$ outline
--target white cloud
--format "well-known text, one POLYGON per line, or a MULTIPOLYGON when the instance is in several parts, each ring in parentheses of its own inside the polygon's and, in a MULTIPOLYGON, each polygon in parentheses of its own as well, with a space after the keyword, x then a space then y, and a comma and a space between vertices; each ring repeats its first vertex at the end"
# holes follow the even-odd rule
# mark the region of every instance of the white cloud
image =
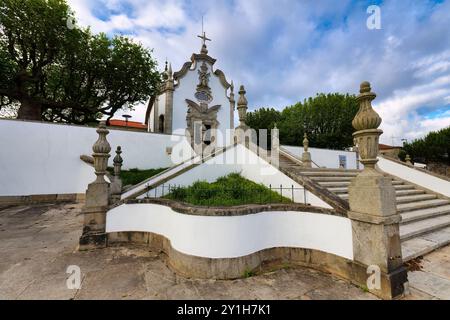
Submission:
MULTIPOLYGON (((450 123, 448 117, 442 116, 438 119, 431 119, 422 111, 449 108, 450 100, 450 31, 450 0, 432 7, 430 2, 416 2, 411 0, 399 2, 386 2, 381 6, 382 30, 367 30, 366 25, 366 5, 349 1, 337 1, 306 2, 283 0, 274 1, 264 0, 209 1, 203 0, 186 2, 175 0, 104 0, 100 1, 80 0, 69 0, 70 5, 75 9, 79 22, 83 25, 91 25, 94 31, 128 33, 146 46, 155 49, 154 54, 161 66, 167 57, 176 71, 193 53, 200 49, 200 41, 195 37, 201 31, 201 15, 205 15, 206 31, 213 40, 209 46, 210 54, 218 59, 217 66, 238 84, 245 83, 251 108, 262 106, 282 107, 302 100, 319 92, 345 92, 356 93, 362 80, 369 80, 378 96, 373 105, 383 118, 383 142, 391 143, 391 136, 411 139, 450 123), (101 6, 114 12, 104 22, 93 15, 94 9, 101 11, 101 6), (124 4, 133 11, 126 16, 124 4)), ((140 107, 134 113, 134 120, 142 120, 146 107, 140 107)))

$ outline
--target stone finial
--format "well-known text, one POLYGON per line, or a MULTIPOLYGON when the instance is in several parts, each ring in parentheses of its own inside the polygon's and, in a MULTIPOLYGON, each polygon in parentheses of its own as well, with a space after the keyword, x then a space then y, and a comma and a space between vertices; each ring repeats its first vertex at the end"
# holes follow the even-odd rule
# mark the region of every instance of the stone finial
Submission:
POLYGON ((97 132, 99 136, 92 148, 93 149, 94 167, 97 178, 94 182, 90 183, 86 192, 86 198, 85 205, 83 209, 84 219, 83 232, 79 241, 79 249, 84 250, 96 247, 102 247, 106 245, 106 235, 105 231, 106 221, 106 214, 110 201, 110 184, 105 181, 104 177, 106 173, 108 165, 108 160, 110 156, 111 147, 106 138, 109 132, 106 128, 106 121, 101 121, 98 127, 97 132))
POLYGON ((357 130, 353 135, 359 148, 360 158, 365 167, 365 169, 374 168, 376 163, 378 162, 377 158, 379 146, 379 136, 383 133, 382 130, 377 129, 382 121, 379 115, 372 109, 371 101, 375 99, 376 95, 375 93, 371 92, 371 87, 369 82, 362 82, 360 88, 360 93, 357 98, 360 106, 359 110, 352 122, 353 127, 357 130))
POLYGON ((99 135, 98 139, 95 143, 92 148, 93 152, 94 163, 95 173, 97 177, 96 183, 106 183, 104 176, 106 173, 108 164, 108 160, 110 156, 109 153, 111 151, 111 147, 106 138, 109 132, 106 128, 106 121, 101 121, 96 131, 99 135))
POLYGON ((401 218, 396 209, 396 194, 390 178, 385 176, 375 168, 377 162, 379 137, 383 132, 377 128, 381 123, 381 117, 372 109, 371 102, 377 95, 372 92, 368 82, 362 82, 360 90, 360 94, 357 99, 360 104, 360 108, 352 123, 357 131, 353 134, 354 144, 358 147, 360 162, 364 164, 364 170, 351 180, 348 190, 349 210, 347 214, 352 224, 353 252, 353 260, 364 266, 377 266, 380 270, 379 276, 381 286, 374 288, 368 288, 371 292, 381 297, 390 299, 401 295, 404 290, 404 284, 407 280, 407 271, 403 264, 399 226, 401 218))
POLYGON ((168 72, 167 70, 168 75, 168 79, 171 80, 173 80, 173 73, 171 63, 169 63, 168 72))
POLYGON ((120 146, 118 146, 116 150, 116 155, 113 160, 114 168, 114 175, 117 177, 119 177, 121 172, 121 168, 123 163, 123 160, 121 156, 122 151, 120 146))
POLYGON ((365 81, 361 83, 360 88, 360 93, 357 99, 360 105, 359 111, 355 117, 352 122, 353 127, 357 130, 377 129, 381 125, 382 120, 378 114, 373 110, 371 103, 376 97, 375 93, 371 92, 371 88, 370 83, 365 81))
POLYGON ((309 147, 309 141, 307 137, 307 133, 305 131, 304 135, 303 144, 304 150, 302 154, 302 159, 303 167, 307 168, 311 168, 312 167, 312 163, 311 156, 310 152, 308 151, 309 147))
POLYGON ((409 154, 407 154, 405 158, 405 160, 406 164, 411 165, 412 165, 411 159, 412 160, 409 154))
POLYGON ((233 81, 231 81, 230 90, 230 102, 234 103, 235 101, 234 89, 234 85, 233 81))
POLYGON ((308 152, 309 145, 309 141, 307 137, 307 133, 305 131, 304 136, 303 142, 304 152, 308 152))
POLYGON ((166 72, 165 71, 166 79, 165 86, 165 90, 169 90, 173 91, 174 89, 174 81, 172 67, 170 63, 169 66, 166 72))
POLYGON ((239 116, 240 126, 245 126, 246 116, 247 111, 248 107, 248 102, 245 96, 246 92, 244 86, 242 85, 241 84, 239 92, 239 96, 238 103, 237 102, 238 108, 237 106, 239 116))

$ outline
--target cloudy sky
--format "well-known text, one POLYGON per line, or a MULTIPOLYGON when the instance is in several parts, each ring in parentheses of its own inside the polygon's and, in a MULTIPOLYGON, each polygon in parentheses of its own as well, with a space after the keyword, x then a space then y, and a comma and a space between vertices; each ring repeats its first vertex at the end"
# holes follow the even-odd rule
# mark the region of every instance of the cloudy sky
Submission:
MULTIPOLYGON (((386 132, 382 137, 382 142, 400 144, 402 138, 410 140, 422 136, 428 132, 450 125, 450 0, 402 0, 392 1, 320 0, 316 1, 280 0, 68 0, 80 25, 90 25, 95 32, 129 35, 147 47, 154 49, 154 55, 162 68, 166 58, 172 63, 174 71, 178 70, 191 54, 200 50, 200 40, 196 37, 200 32, 203 15, 206 33, 213 41, 208 44, 209 54, 218 60, 215 67, 224 71, 228 79, 246 86, 250 108, 273 107, 279 109, 321 92, 357 93, 360 81, 369 80, 378 96, 373 105, 383 119, 382 129, 386 132), (373 4, 380 6, 381 18, 381 29, 368 29, 367 21, 371 14, 366 9, 373 4)), ((141 106, 133 113, 133 120, 144 121, 145 106, 141 106)))

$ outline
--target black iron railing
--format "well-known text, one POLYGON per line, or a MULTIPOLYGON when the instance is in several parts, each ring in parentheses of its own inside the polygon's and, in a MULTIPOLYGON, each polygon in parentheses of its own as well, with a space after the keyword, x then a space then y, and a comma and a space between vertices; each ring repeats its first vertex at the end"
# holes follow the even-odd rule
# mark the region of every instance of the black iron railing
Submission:
POLYGON ((277 186, 270 184, 265 188, 261 187, 246 187, 237 185, 232 187, 187 188, 176 184, 164 184, 154 187, 147 185, 146 198, 165 198, 182 201, 191 198, 195 198, 205 205, 214 204, 218 196, 233 203, 250 204, 287 203, 301 203, 308 204, 307 194, 306 189, 302 187, 288 186, 281 185, 277 186))

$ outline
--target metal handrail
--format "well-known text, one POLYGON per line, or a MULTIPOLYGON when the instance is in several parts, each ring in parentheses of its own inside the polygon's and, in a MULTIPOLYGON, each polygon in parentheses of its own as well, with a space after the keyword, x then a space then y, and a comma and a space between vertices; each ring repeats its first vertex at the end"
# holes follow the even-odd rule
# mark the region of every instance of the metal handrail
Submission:
POLYGON ((122 194, 126 193, 140 186, 147 184, 151 180, 156 179, 184 165, 190 161, 194 161, 190 165, 194 165, 200 162, 204 162, 224 152, 229 148, 232 146, 227 146, 216 150, 215 152, 210 154, 205 157, 204 157, 200 155, 196 155, 187 160, 169 168, 145 180, 122 191, 122 194))

